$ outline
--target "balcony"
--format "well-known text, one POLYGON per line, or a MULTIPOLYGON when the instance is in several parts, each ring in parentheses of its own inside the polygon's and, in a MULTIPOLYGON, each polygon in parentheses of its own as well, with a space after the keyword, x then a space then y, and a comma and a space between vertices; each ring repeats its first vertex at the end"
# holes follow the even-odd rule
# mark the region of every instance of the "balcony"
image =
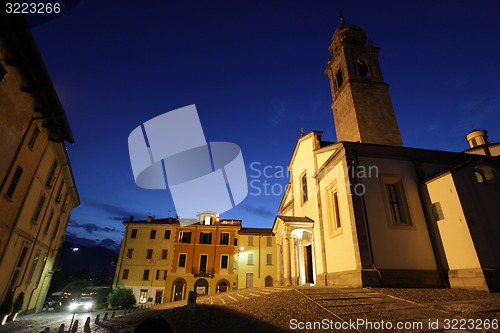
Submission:
POLYGON ((200 277, 208 277, 213 278, 215 273, 214 268, 193 267, 192 270, 192 274, 193 274, 195 278, 200 277))

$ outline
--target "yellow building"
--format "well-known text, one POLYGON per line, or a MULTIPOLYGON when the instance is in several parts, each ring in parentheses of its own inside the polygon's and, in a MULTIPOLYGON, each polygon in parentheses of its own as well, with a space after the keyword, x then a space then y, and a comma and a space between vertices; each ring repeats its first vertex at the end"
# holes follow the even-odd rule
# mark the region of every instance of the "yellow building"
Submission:
POLYGON ((194 290, 200 295, 207 294, 213 294, 237 288, 236 260, 238 231, 241 226, 241 220, 220 219, 216 213, 206 211, 198 214, 198 222, 189 225, 176 228, 173 247, 171 268, 167 276, 165 287, 165 301, 173 301, 185 299, 188 292, 194 290))
POLYGON ((15 297, 21 292, 25 293, 23 310, 41 311, 54 271, 58 268, 57 260, 66 228, 72 209, 80 204, 65 144, 74 141, 67 119, 37 48, 22 16, 0 14, 1 29, 0 40, 0 244, 0 302, 7 293, 13 292, 15 297))
POLYGON ((500 193, 500 177, 499 144, 490 144, 484 131, 476 130, 466 135, 471 147, 466 152, 456 153, 403 147, 392 105, 378 59, 379 49, 370 44, 363 30, 342 20, 334 34, 329 49, 332 55, 325 72, 329 78, 333 102, 332 106, 338 142, 321 141, 322 132, 302 133, 293 152, 289 166, 290 182, 283 196, 273 228, 278 248, 278 280, 280 285, 324 285, 358 287, 365 286, 445 286, 489 290, 500 290, 500 253, 498 221, 500 193))
POLYGON ((116 288, 120 287, 132 289, 138 303, 142 304, 149 303, 162 304, 165 293, 165 281, 167 276, 168 270, 172 263, 171 255, 173 248, 173 239, 179 223, 178 219, 174 218, 154 219, 150 217, 146 220, 135 220, 132 215, 129 220, 124 222, 125 230, 120 251, 120 255, 117 264, 113 286, 116 288))
POLYGON ((238 233, 239 244, 238 255, 238 289, 257 287, 269 287, 274 286, 277 281, 277 266, 276 243, 271 228, 242 228, 238 233))

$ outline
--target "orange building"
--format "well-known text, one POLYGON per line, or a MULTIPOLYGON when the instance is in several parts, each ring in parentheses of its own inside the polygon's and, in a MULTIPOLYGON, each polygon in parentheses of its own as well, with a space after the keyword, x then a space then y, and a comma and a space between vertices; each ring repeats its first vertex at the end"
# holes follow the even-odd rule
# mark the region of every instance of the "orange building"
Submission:
POLYGON ((241 227, 241 220, 220 219, 217 214, 209 211, 205 211, 198 214, 198 222, 193 224, 177 228, 174 238, 171 268, 166 278, 164 301, 173 301, 185 299, 188 292, 194 289, 199 295, 206 294, 214 294, 238 287, 236 263, 237 243, 238 232, 241 227))

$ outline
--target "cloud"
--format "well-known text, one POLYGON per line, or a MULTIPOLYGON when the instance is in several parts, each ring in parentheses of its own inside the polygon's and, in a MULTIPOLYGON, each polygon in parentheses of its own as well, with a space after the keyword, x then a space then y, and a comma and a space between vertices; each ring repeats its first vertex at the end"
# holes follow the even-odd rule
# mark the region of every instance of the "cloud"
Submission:
POLYGON ((263 207, 245 206, 241 208, 243 208, 247 211, 256 215, 263 217, 275 217, 277 214, 274 212, 270 210, 263 207))
POLYGON ((122 221, 127 220, 131 216, 143 216, 143 212, 139 212, 130 210, 116 205, 99 202, 92 200, 93 199, 84 198, 84 202, 88 205, 98 208, 110 214, 109 219, 122 221))
POLYGON ((70 232, 66 232, 65 242, 70 243, 76 245, 88 247, 94 247, 98 246, 106 248, 116 252, 119 252, 121 244, 113 239, 107 238, 101 240, 97 239, 92 239, 81 237, 74 233, 70 232))
POLYGON ((115 228, 103 227, 97 225, 93 223, 81 224, 72 219, 71 219, 68 224, 69 227, 75 228, 82 229, 86 231, 90 234, 91 234, 95 232, 123 232, 115 228))

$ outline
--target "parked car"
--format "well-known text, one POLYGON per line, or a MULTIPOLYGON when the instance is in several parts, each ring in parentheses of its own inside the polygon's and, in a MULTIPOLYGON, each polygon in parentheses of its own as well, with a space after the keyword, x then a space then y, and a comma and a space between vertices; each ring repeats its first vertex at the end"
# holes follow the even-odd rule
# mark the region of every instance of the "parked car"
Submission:
POLYGON ((94 300, 90 297, 82 297, 80 298, 72 301, 69 305, 69 310, 73 312, 90 312, 95 310, 96 309, 96 305, 94 300))
POLYGON ((47 311, 52 308, 55 311, 59 310, 62 304, 60 300, 57 298, 47 298, 44 303, 43 308, 43 309, 47 311))

